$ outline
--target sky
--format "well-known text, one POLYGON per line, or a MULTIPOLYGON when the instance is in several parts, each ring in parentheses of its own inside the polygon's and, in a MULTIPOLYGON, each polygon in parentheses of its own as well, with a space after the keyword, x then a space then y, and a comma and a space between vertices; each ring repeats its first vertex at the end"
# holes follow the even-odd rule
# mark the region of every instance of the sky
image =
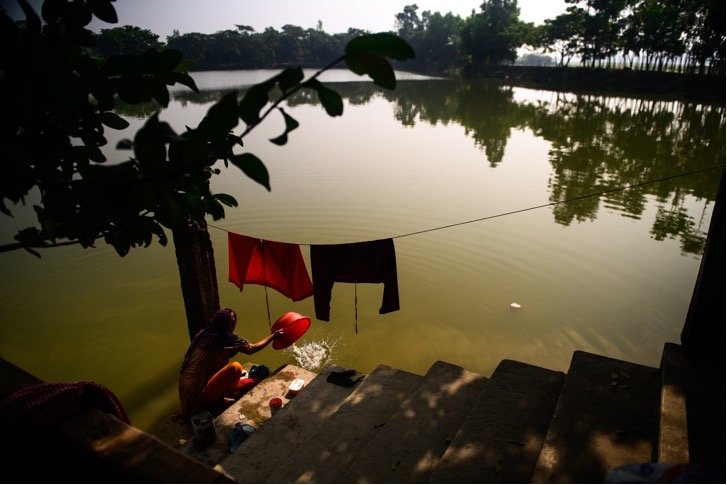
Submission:
MULTIPOLYGON (((444 14, 451 12, 464 18, 470 16, 473 9, 478 11, 483 0, 165 0, 118 0, 114 3, 119 19, 117 26, 132 25, 147 29, 159 35, 162 41, 176 29, 181 33, 195 32, 208 33, 235 28, 235 24, 250 25, 259 33, 267 27, 273 27, 279 30, 284 24, 291 24, 306 28, 315 28, 320 19, 324 31, 331 34, 348 31, 349 26, 373 32, 395 30, 395 15, 403 10, 406 5, 417 4, 420 12, 427 10, 444 14)), ((545 18, 552 18, 565 11, 566 5, 564 0, 519 0, 520 18, 527 22, 542 23, 545 18)), ((13 18, 21 18, 15 0, 0 0, 2 4, 13 18)), ((95 20, 89 27, 94 31, 115 26, 95 20)), ((40 0, 31 0, 31 4, 39 11, 40 0)))

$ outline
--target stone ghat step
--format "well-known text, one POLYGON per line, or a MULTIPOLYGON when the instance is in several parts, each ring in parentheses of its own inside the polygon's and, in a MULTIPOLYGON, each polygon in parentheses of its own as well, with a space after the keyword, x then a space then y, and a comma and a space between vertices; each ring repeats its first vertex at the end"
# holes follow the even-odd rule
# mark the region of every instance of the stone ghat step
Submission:
POLYGON ((220 463, 230 455, 230 435, 236 423, 247 423, 258 429, 270 419, 271 413, 268 402, 272 397, 280 397, 286 407, 291 399, 298 399, 287 394, 289 384, 295 379, 302 379, 307 384, 314 380, 317 374, 294 365, 285 365, 263 380, 215 418, 216 438, 211 444, 200 445, 194 437, 190 426, 181 425, 173 422, 169 419, 154 428, 151 433, 171 447, 212 467, 220 463))
POLYGON ((688 364, 682 353, 679 345, 666 343, 662 354, 661 371, 660 417, 659 426, 658 461, 662 463, 689 463, 689 452, 687 414, 687 383, 690 378, 688 368, 688 364))
POLYGON ((215 468, 233 478, 237 483, 262 483, 321 427, 338 409, 345 400, 356 388, 360 381, 348 388, 327 382, 327 377, 332 372, 340 372, 345 369, 333 366, 324 370, 307 384, 290 403, 277 412, 274 418, 266 422, 260 429, 247 439, 228 457, 215 468))
POLYGON ((420 387, 408 397, 379 431, 339 481, 343 483, 422 483, 427 481, 429 476, 484 388, 487 379, 480 375, 466 370, 458 366, 439 361, 429 369, 420 387))
POLYGON ((499 364, 436 468, 430 478, 430 483, 524 483, 529 482, 546 434, 565 376, 562 372, 558 372, 510 360, 504 360, 499 364))
POLYGON ((366 446, 395 413, 402 408, 406 400, 421 383, 424 377, 382 365, 376 368, 370 375, 366 376, 335 412, 286 459, 278 460, 275 464, 275 471, 267 478, 266 483, 338 483, 345 472, 366 446))
MULTIPOLYGON (((233 483, 228 477, 171 448, 153 436, 123 422, 113 416, 92 407, 82 407, 60 420, 53 419, 43 424, 41 429, 30 423, 26 423, 18 437, 12 430, 4 429, 0 436, 0 475, 5 483, 233 483)), ((13 392, 24 386, 42 384, 41 380, 0 357, 0 403, 13 392)), ((68 405, 69 401, 44 401, 49 406, 68 405)))
POLYGON ((575 351, 544 444, 538 460, 532 481, 539 483, 602 483, 609 470, 627 464, 653 462, 653 450, 657 432, 657 412, 659 397, 659 370, 654 368, 596 355, 580 351, 575 351))
MULTIPOLYGON (((185 446, 185 453, 213 466, 225 476, 241 483, 460 483, 602 482, 609 470, 627 464, 657 461, 661 370, 653 368, 579 351, 574 352, 568 374, 510 360, 503 360, 489 379, 446 362, 436 362, 423 377, 383 365, 351 387, 336 386, 325 379, 331 372, 344 370, 335 366, 307 377, 299 373, 274 375, 261 383, 249 396, 218 417, 218 440, 209 448, 195 448, 193 441, 185 446), (294 377, 306 379, 306 387, 271 419, 267 403, 270 397, 279 397, 294 377), (235 422, 256 424, 258 430, 229 456, 228 434, 235 422)), ((683 447, 687 438, 683 414, 674 429, 683 447)), ((666 346, 664 362, 673 360, 666 346)))
POLYGON ((725 367, 689 358, 685 355, 682 346, 666 342, 662 357, 662 380, 658 459, 664 463, 683 463, 688 462, 702 466, 713 475, 703 479, 725 484, 725 367))

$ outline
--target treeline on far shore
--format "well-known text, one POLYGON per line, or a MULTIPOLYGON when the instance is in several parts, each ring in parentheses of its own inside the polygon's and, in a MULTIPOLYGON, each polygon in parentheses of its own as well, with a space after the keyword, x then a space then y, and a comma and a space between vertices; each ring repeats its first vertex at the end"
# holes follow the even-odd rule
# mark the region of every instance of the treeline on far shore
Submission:
MULTIPOLYGON (((411 44, 418 56, 406 65, 411 70, 442 73, 475 72, 484 67, 515 64, 518 48, 525 47, 540 53, 535 60, 540 64, 551 62, 561 66, 579 65, 583 67, 621 68, 635 70, 725 75, 725 4, 723 0, 565 0, 569 5, 565 12, 538 25, 521 21, 517 0, 485 0, 478 11, 465 18, 449 13, 420 11, 416 4, 407 5, 395 18, 397 33, 411 44)), ((346 33, 326 34, 320 21, 314 29, 287 24, 278 30, 269 26, 261 33, 246 25, 233 23, 230 29, 211 34, 174 32, 163 42, 149 30, 128 26, 102 30, 96 37, 98 54, 105 56, 163 46, 181 51, 196 69, 276 67, 294 65, 322 67, 341 54, 346 42, 366 31, 351 27, 346 33)))
MULTIPOLYGON (((407 5, 395 18, 398 35, 408 41, 415 51, 417 58, 395 66, 401 69, 428 74, 501 77, 520 82, 549 82, 556 85, 605 89, 648 90, 704 93, 706 81, 716 97, 724 99, 724 90, 718 86, 725 74, 725 5, 723 0, 566 0, 569 6, 564 13, 539 25, 522 22, 517 0, 485 0, 479 11, 464 19, 451 13, 420 11, 416 4, 407 5), (518 68, 518 64, 549 66, 554 70, 518 68), (531 53, 518 57, 518 49, 527 47, 531 53)), ((314 29, 285 24, 279 31, 269 26, 262 33, 242 24, 210 34, 174 32, 163 42, 151 31, 132 26, 104 29, 95 35, 96 53, 101 57, 127 53, 139 53, 150 48, 170 48, 178 50, 191 62, 191 70, 273 68, 292 66, 323 67, 341 55, 348 40, 368 32, 351 27, 346 33, 328 34, 320 21, 314 29)))

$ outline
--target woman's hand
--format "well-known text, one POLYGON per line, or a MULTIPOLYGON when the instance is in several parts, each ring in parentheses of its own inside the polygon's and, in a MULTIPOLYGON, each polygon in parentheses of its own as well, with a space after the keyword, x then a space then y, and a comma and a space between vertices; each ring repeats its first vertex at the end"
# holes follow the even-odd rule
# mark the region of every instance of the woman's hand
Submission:
POLYGON ((247 350, 242 351, 247 354, 252 354, 262 349, 268 345, 274 340, 280 338, 284 334, 284 330, 277 330, 258 342, 250 346, 247 350))

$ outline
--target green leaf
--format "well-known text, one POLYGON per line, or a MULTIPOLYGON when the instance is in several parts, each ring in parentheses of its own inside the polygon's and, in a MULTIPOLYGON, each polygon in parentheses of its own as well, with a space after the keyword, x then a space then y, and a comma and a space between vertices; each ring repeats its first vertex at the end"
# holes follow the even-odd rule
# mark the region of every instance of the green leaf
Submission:
POLYGON ((116 12, 110 0, 87 0, 87 1, 91 8, 92 13, 98 18, 108 23, 118 23, 118 18, 116 12))
POLYGON ((229 207, 237 207, 238 203, 236 199, 232 196, 228 194, 220 193, 218 194, 213 194, 213 198, 217 200, 221 203, 229 207))
POLYGON ((122 235, 113 233, 107 233, 104 237, 106 243, 112 245, 119 255, 119 256, 124 257, 129 251, 131 246, 130 242, 127 237, 123 237, 122 235))
POLYGON ((260 121, 260 110, 268 103, 269 99, 268 94, 270 90, 274 85, 275 78, 274 78, 263 83, 251 86, 246 92, 239 105, 239 116, 247 125, 251 125, 260 121))
POLYGON ((137 57, 137 64, 141 72, 146 73, 150 73, 155 72, 159 65, 160 60, 160 54, 154 47, 150 47, 142 53, 137 57))
POLYGON ((63 19, 66 27, 69 28, 69 34, 73 35, 72 32, 77 29, 79 34, 82 31, 91 32, 86 29, 80 29, 77 27, 84 27, 90 23, 93 19, 93 14, 89 5, 84 2, 78 1, 72 1, 74 2, 69 2, 63 19))
POLYGON ((161 224, 171 229, 182 226, 187 223, 188 217, 188 213, 185 206, 180 201, 173 197, 167 197, 161 201, 155 212, 156 218, 161 224))
POLYGON ((288 68, 279 74, 276 78, 280 87, 282 91, 286 91, 292 88, 297 85, 302 81, 304 77, 304 73, 300 67, 294 68, 288 68))
POLYGON ((278 108, 282 114, 284 118, 286 127, 284 133, 277 137, 270 140, 273 143, 281 146, 287 143, 288 138, 288 134, 299 126, 299 123, 293 118, 285 112, 282 108, 278 108))
POLYGON ((4 202, 4 200, 0 200, 0 211, 8 216, 12 217, 12 213, 8 210, 4 202))
POLYGON ((304 85, 317 91, 321 103, 329 116, 340 116, 343 112, 343 101, 340 95, 336 92, 326 87, 316 79, 311 79, 304 84, 304 85))
POLYGON ((223 219, 225 215, 224 208, 219 202, 214 199, 210 200, 212 201, 208 201, 207 208, 207 212, 212 216, 214 220, 218 220, 223 219))
POLYGON ((208 110, 207 114, 200 123, 198 130, 214 138, 221 138, 228 134, 238 123, 238 117, 237 90, 226 94, 208 110))
POLYGON ((383 32, 382 33, 370 34, 357 37, 351 40, 346 46, 345 50, 346 56, 352 55, 364 52, 375 54, 398 60, 404 60, 414 58, 415 54, 410 45, 405 41, 393 33, 383 32))
POLYGON ((133 145, 136 158, 147 169, 152 166, 162 164, 166 159, 166 148, 165 144, 166 138, 164 123, 159 122, 158 117, 158 113, 154 113, 147 121, 142 128, 138 130, 135 136, 133 145))
POLYGON ((234 155, 231 159, 232 164, 239 168, 243 173, 256 182, 263 186, 269 191, 271 190, 268 171, 262 161, 254 155, 250 153, 246 153, 241 155, 234 155))
POLYGON ((114 55, 105 60, 101 68, 102 72, 108 75, 130 75, 134 73, 136 66, 136 60, 134 56, 130 55, 114 55))
POLYGON ((41 23, 40 19, 36 13, 30 5, 26 0, 17 0, 20 5, 26 18, 26 31, 34 36, 40 32, 41 28, 41 23))
POLYGON ((125 129, 129 126, 128 122, 115 113, 111 112, 104 112, 99 115, 101 123, 111 128, 119 130, 125 129))
POLYGON ((116 149, 121 150, 128 150, 133 149, 133 142, 129 139, 125 138, 120 140, 119 140, 116 146, 116 149))
POLYGON ((285 121, 286 127, 286 131, 290 132, 299 127, 299 122, 289 115, 281 108, 279 108, 279 109, 283 116, 285 121))
POLYGON ((157 235, 159 244, 163 246, 167 245, 168 241, 167 237, 164 231, 162 226, 158 224, 152 219, 152 222, 150 227, 152 232, 157 235))
POLYGON ((162 82, 154 79, 150 79, 145 82, 146 87, 149 91, 154 99, 163 107, 167 107, 169 102, 170 97, 166 85, 162 82))
POLYGON ((136 81, 131 78, 125 78, 123 77, 119 79, 118 90, 118 94, 121 100, 129 104, 137 104, 142 102, 146 102, 152 100, 148 93, 142 90, 140 85, 136 81))
POLYGON ((393 69, 384 56, 370 52, 358 51, 346 55, 346 63, 350 70, 358 74, 367 74, 374 82, 378 86, 388 89, 394 89, 396 85, 396 79, 393 69))
POLYGON ((36 228, 32 227, 28 227, 19 231, 13 238, 24 245, 31 245, 38 246, 42 245, 44 241, 41 232, 36 228))
POLYGON ((97 163, 103 163, 107 161, 106 157, 104 156, 102 152, 98 147, 92 146, 88 146, 87 149, 88 158, 97 163))
POLYGON ((175 82, 183 85, 188 87, 194 91, 194 92, 199 93, 199 89, 198 89, 194 80, 191 76, 185 72, 175 71, 171 73, 172 78, 175 82))
POLYGON ((180 51, 173 49, 167 49, 160 51, 160 66, 161 70, 165 71, 169 71, 173 70, 179 66, 183 59, 183 55, 180 51))
POLYGON ((17 233, 14 239, 23 244, 23 248, 31 254, 39 258, 41 257, 39 253, 31 248, 30 246, 42 246, 44 241, 41 231, 36 228, 30 228, 30 227, 22 230, 17 233))
POLYGON ((41 14, 43 19, 47 23, 52 23, 59 19, 63 13, 66 2, 66 0, 45 0, 42 5, 41 10, 41 14))
POLYGON ((283 145, 287 144, 288 139, 287 132, 286 132, 276 137, 269 140, 269 141, 279 146, 283 146, 283 145))
POLYGON ((32 255, 38 258, 41 258, 41 254, 37 251, 36 251, 31 248, 27 246, 24 246, 23 249, 24 249, 32 255))

